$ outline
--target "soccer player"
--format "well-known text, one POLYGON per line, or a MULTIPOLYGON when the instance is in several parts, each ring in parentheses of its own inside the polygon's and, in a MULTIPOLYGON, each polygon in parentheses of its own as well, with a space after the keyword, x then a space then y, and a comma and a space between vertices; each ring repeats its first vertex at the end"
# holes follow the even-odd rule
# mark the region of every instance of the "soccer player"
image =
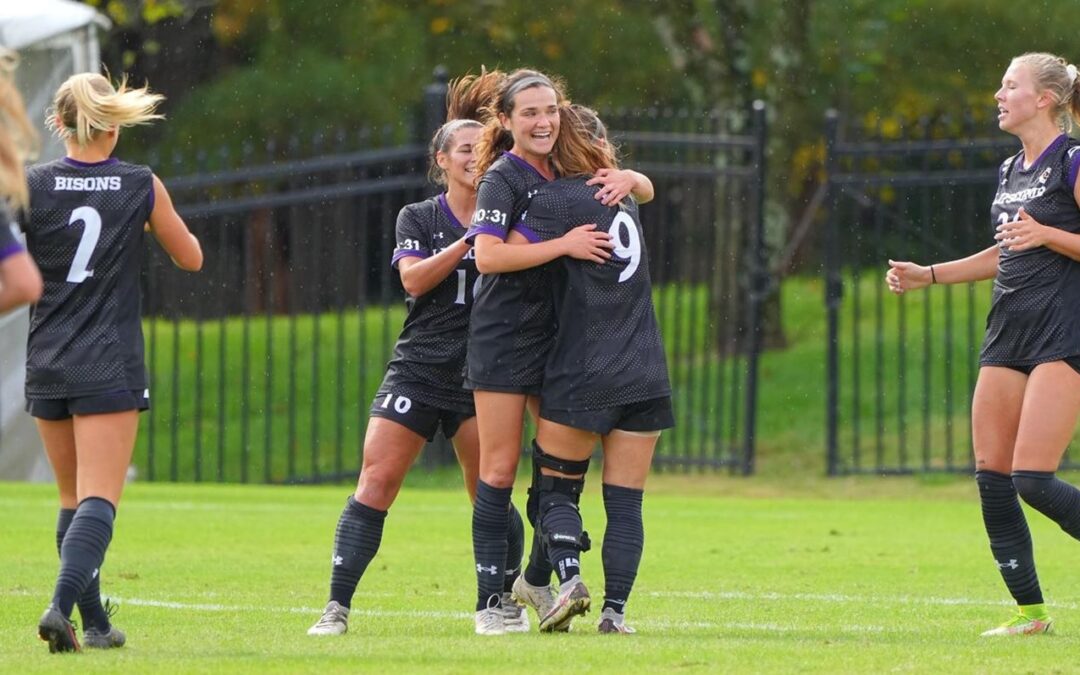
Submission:
POLYGON ((34 149, 37 138, 26 116, 23 100, 12 81, 11 74, 18 61, 14 52, 0 48, 0 314, 17 306, 34 302, 40 297, 42 286, 40 273, 18 238, 17 229, 11 208, 23 209, 28 205, 28 195, 23 164, 34 149))
MULTIPOLYGON (((307 631, 311 635, 339 635, 346 632, 352 597, 363 573, 379 549, 384 521, 409 469, 424 446, 440 430, 454 444, 470 498, 475 499, 479 459, 479 446, 472 393, 462 387, 469 317, 478 280, 474 252, 464 239, 466 223, 475 209, 474 148, 482 126, 471 118, 480 104, 475 98, 491 75, 483 72, 478 78, 466 77, 453 83, 448 94, 450 120, 437 131, 430 145, 431 180, 447 189, 436 197, 405 206, 398 215, 392 265, 398 269, 407 295, 408 315, 383 381, 372 403, 357 490, 348 500, 336 527, 328 603, 321 618, 307 631)), ((499 564, 515 570, 522 558, 525 531, 520 515, 511 508, 504 543, 507 559, 499 564)), ((501 619, 509 632, 527 632, 530 626, 525 609, 506 601, 501 619)), ((504 580, 500 589, 508 598, 513 577, 504 580)))
POLYGON ((626 603, 634 582, 643 549, 642 496, 660 430, 674 426, 665 355, 653 306, 647 256, 636 203, 630 198, 610 207, 598 200, 589 176, 618 167, 603 125, 593 111, 577 106, 564 113, 563 127, 583 132, 566 135, 586 142, 568 142, 556 153, 567 177, 539 187, 532 197, 526 218, 514 228, 532 243, 551 240, 584 223, 592 223, 613 237, 613 256, 601 264, 562 257, 552 266, 551 275, 557 333, 546 363, 533 461, 541 470, 533 489, 538 493, 539 532, 561 585, 557 599, 541 620, 541 631, 561 630, 591 605, 590 596, 580 577, 580 554, 590 547, 577 506, 593 449, 599 439, 604 453, 603 496, 608 522, 601 551, 605 577, 605 599, 598 630, 603 633, 633 633, 624 620, 626 603))
MULTIPOLYGON (((502 583, 508 510, 521 447, 521 434, 527 397, 539 395, 546 353, 555 327, 544 264, 564 255, 599 262, 609 258, 610 238, 586 223, 559 238, 532 246, 507 245, 508 229, 522 217, 532 190, 555 178, 558 170, 550 154, 560 143, 560 109, 568 105, 560 82, 536 71, 521 69, 494 80, 488 110, 491 114, 477 147, 477 173, 481 175, 477 190, 477 207, 467 237, 475 241, 478 270, 484 274, 470 321, 466 385, 474 390, 481 451, 480 472, 473 518, 473 535, 478 584, 475 621, 477 634, 496 635, 503 634, 500 587, 502 583)), ((515 597, 547 613, 554 595, 547 581, 551 574, 535 540, 529 563, 542 587, 529 584, 520 576, 513 585, 515 597)), ((606 200, 620 200, 641 175, 623 171, 599 177, 606 200)), ((535 517, 531 507, 527 511, 531 521, 535 517)))
POLYGON ((135 442, 139 412, 150 407, 140 312, 140 275, 145 224, 179 268, 199 271, 203 260, 200 245, 176 211, 164 186, 148 167, 126 163, 112 157, 121 129, 161 118, 154 111, 163 97, 144 88, 130 89, 124 79, 116 89, 103 75, 85 73, 72 76, 58 88, 47 122, 65 144, 67 157, 31 167, 27 173, 30 195, 30 216, 26 223, 27 247, 41 269, 45 291, 31 313, 26 366, 27 411, 34 417, 58 483, 61 507, 56 536, 62 562, 52 601, 39 620, 38 633, 54 653, 81 649, 69 617, 76 602, 82 614, 85 646, 106 648, 123 646, 126 636, 112 625, 99 596, 99 571, 113 533, 113 524, 135 442))
POLYGON ((994 279, 992 300, 972 405, 972 429, 976 468, 983 518, 995 562, 1019 610, 1009 622, 983 633, 984 637, 1051 633, 1053 622, 1044 604, 1033 557, 1031 536, 1017 495, 1076 539, 1080 537, 1080 490, 1054 476, 1080 413, 1080 235, 1080 144, 1065 133, 1080 116, 1080 87, 1076 67, 1051 54, 1027 53, 1012 60, 995 95, 999 110, 999 128, 1018 137, 1023 149, 1002 163, 991 213, 997 243, 969 257, 928 266, 890 260, 885 282, 897 294, 937 283, 948 284, 994 279))

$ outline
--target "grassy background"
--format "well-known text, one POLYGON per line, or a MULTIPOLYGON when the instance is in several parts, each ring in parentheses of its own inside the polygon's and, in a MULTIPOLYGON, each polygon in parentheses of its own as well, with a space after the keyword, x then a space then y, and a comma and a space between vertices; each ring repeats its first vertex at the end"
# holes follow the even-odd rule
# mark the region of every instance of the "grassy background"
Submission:
MULTIPOLYGON (((640 633, 632 637, 595 634, 596 609, 568 635, 515 635, 489 639, 473 635, 471 613, 474 592, 467 498, 460 489, 407 487, 390 513, 381 550, 357 592, 350 632, 340 639, 314 639, 304 635, 325 602, 333 527, 347 491, 341 487, 205 486, 133 484, 126 493, 103 575, 103 589, 122 604, 115 622, 128 633, 129 645, 119 650, 53 657, 34 635, 35 622, 50 596, 57 566, 52 535, 56 509, 54 487, 11 483, 0 486, 4 555, 0 557, 0 672, 532 672, 555 659, 572 659, 574 672, 1018 672, 1071 672, 1080 640, 1080 578, 1074 563, 1077 544, 1042 517, 1031 517, 1044 589, 1059 627, 1056 637, 984 640, 977 634, 1009 617, 1007 595, 989 555, 971 481, 861 478, 801 482, 660 476, 653 480, 646 501, 647 548, 627 616, 640 633)), ((581 508, 588 528, 598 535, 604 527, 597 480, 591 480, 581 508)), ((599 550, 583 557, 584 576, 596 599, 603 593, 599 550)))

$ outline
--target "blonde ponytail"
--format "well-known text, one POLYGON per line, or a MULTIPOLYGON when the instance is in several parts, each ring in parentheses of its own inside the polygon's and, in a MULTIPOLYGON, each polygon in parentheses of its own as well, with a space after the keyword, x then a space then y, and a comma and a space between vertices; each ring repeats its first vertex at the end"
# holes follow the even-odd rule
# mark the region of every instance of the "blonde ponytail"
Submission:
POLYGON ((71 77, 61 85, 56 94, 47 121, 48 126, 62 139, 66 141, 74 137, 81 147, 93 141, 98 133, 118 128, 147 124, 164 116, 156 113, 156 109, 163 99, 162 95, 150 92, 148 87, 133 89, 128 87, 126 74, 116 89, 105 76, 94 73, 81 73, 71 77))
POLYGON ((24 102, 13 82, 13 73, 19 60, 15 52, 0 47, 0 200, 6 200, 15 208, 25 208, 30 204, 24 171, 24 163, 37 155, 38 136, 26 116, 24 102))

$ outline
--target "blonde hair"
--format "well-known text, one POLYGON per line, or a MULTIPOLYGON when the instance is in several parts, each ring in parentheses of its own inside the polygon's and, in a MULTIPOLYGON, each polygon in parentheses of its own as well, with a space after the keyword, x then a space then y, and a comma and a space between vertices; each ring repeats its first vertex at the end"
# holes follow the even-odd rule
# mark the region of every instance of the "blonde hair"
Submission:
POLYGON ((1049 91, 1055 102, 1053 113, 1059 126, 1066 132, 1071 131, 1074 123, 1080 123, 1080 78, 1077 74, 1077 68, 1061 57, 1047 53, 1026 53, 1013 59, 1013 63, 1018 63, 1028 66, 1031 72, 1038 92, 1049 91))
MULTIPOLYGON (((509 117, 514 109, 516 95, 522 91, 536 87, 545 87, 553 90, 560 107, 569 105, 565 92, 565 86, 559 78, 550 77, 538 71, 526 69, 519 69, 507 75, 497 70, 483 75, 474 85, 487 93, 485 97, 488 102, 481 110, 485 127, 475 147, 477 159, 475 173, 478 180, 503 151, 509 151, 513 146, 513 138, 511 132, 503 128, 498 118, 500 113, 509 117)), ((561 141, 556 137, 556 147, 561 141)))
POLYGON ((604 138, 597 135, 597 123, 602 127, 599 118, 590 108, 562 104, 559 108, 560 120, 560 134, 553 152, 553 160, 560 176, 576 176, 591 175, 603 168, 619 168, 612 145, 598 142, 604 138))
POLYGON ((59 138, 66 141, 74 137, 80 146, 86 146, 101 132, 123 127, 147 124, 164 116, 156 113, 156 109, 163 99, 162 95, 150 92, 148 87, 133 89, 128 87, 126 74, 115 89, 109 79, 97 73, 80 73, 72 76, 61 85, 56 94, 46 122, 59 138))
POLYGON ((23 164, 37 155, 38 137, 26 115, 24 102, 14 84, 13 74, 18 62, 17 53, 0 47, 0 199, 5 199, 17 208, 25 208, 30 204, 23 164))

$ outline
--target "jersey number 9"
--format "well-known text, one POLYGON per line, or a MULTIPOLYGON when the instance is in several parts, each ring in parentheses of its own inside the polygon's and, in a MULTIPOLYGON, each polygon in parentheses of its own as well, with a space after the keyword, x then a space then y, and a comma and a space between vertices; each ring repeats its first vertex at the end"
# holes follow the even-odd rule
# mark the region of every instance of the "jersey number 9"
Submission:
POLYGON ((614 219, 608 232, 611 236, 614 245, 613 253, 621 258, 628 259, 628 264, 620 275, 618 281, 623 282, 630 278, 638 268, 641 257, 641 244, 640 237, 635 223, 631 216, 621 210, 614 219), (627 241, 624 242, 623 237, 625 231, 627 241))

